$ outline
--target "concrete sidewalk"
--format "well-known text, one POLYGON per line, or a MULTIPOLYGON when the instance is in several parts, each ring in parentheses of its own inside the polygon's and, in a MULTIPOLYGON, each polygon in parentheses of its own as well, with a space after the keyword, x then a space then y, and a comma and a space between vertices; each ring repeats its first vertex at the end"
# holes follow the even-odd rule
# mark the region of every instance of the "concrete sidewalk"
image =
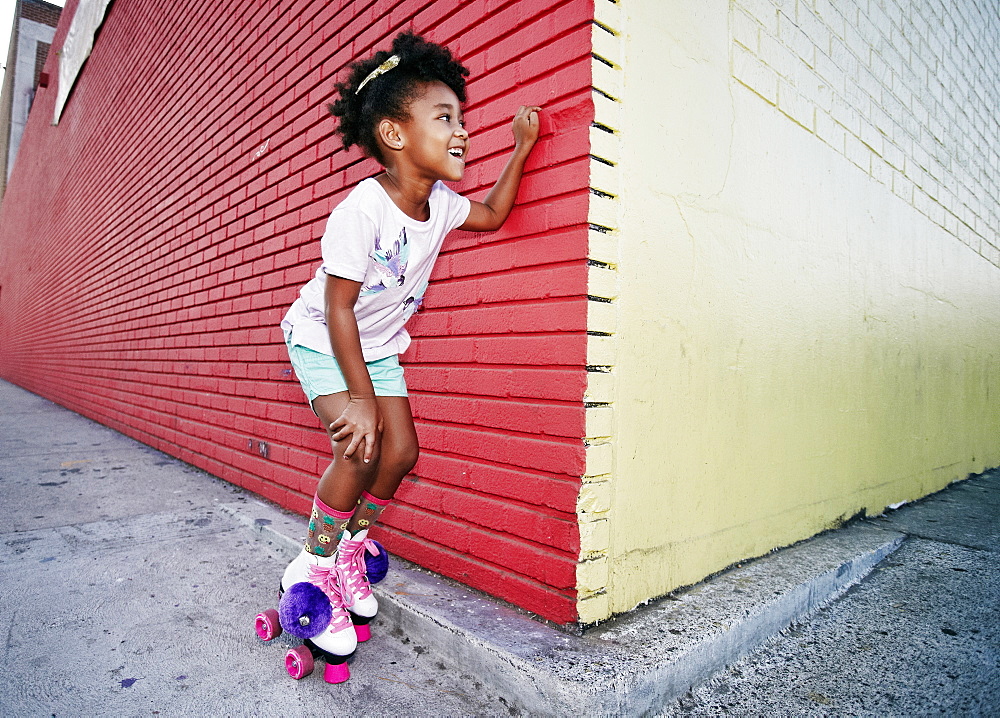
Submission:
POLYGON ((883 518, 862 521, 752 562, 576 636, 545 625, 490 599, 398 561, 379 588, 381 610, 370 641, 352 658, 350 682, 328 687, 318 673, 296 683, 283 672, 283 651, 296 644, 288 637, 265 645, 252 632, 253 615, 272 604, 276 579, 300 544, 305 522, 230 485, 5 382, 0 382, 0 610, 6 618, 0 709, 1 715, 313 715, 318 711, 371 715, 477 715, 800 714, 909 715, 941 711, 988 715, 1000 704, 1000 570, 1000 476, 987 473, 883 518), (869 665, 866 682, 857 680, 862 665, 869 665))

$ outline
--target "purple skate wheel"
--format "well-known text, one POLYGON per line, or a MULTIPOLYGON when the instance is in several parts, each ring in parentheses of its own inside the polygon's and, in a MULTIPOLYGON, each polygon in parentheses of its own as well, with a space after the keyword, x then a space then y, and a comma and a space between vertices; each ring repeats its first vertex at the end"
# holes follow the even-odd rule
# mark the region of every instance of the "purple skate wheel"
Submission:
POLYGON ((258 614, 255 618, 255 631, 260 638, 265 641, 269 641, 280 636, 282 632, 282 628, 280 624, 278 612, 274 609, 268 609, 258 614))
POLYGON ((349 668, 346 662, 335 664, 327 663, 324 672, 324 680, 328 683, 335 684, 342 683, 348 680, 350 676, 349 668))
POLYGON ((314 665, 314 660, 311 652, 306 646, 302 645, 288 651, 285 658, 285 664, 287 672, 292 678, 298 680, 307 676, 313 671, 314 665))
POLYGON ((373 554, 366 551, 364 555, 366 567, 366 575, 370 584, 376 584, 385 578, 388 568, 388 554, 379 541, 372 540, 372 543, 377 547, 378 553, 373 554))

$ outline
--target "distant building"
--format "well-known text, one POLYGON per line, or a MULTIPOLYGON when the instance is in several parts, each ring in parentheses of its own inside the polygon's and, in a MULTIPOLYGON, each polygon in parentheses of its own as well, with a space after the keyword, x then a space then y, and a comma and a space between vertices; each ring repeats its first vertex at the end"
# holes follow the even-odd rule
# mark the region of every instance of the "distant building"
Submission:
POLYGON ((17 0, 3 84, 0 94, 0 162, 3 170, 0 174, 0 198, 6 188, 6 184, 14 165, 20 141, 56 28, 60 18, 62 8, 40 0, 17 0))

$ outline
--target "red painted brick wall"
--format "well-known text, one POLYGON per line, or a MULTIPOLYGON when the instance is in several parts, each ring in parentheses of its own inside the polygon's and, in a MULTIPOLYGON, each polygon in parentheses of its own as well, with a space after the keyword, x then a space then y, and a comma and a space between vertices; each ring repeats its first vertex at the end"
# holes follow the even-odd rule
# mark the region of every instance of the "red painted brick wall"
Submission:
MULTIPOLYGON (((407 26, 449 45, 472 70, 467 113, 475 157, 457 190, 480 199, 498 174, 512 145, 509 122, 519 104, 544 104, 543 135, 527 168, 518 207, 502 231, 491 234, 451 234, 421 312, 411 323, 414 345, 404 357, 423 454, 413 476, 405 482, 379 536, 393 552, 559 622, 575 621, 576 501, 583 465, 588 174, 592 2, 579 0, 501 1, 420 0, 257 2, 241 4, 136 0, 113 4, 58 126, 50 125, 56 86, 40 89, 0 214, 0 373, 3 377, 299 512, 306 512, 330 448, 290 371, 277 323, 319 261, 319 237, 330 209, 377 165, 340 149, 324 106, 345 63, 382 47, 407 26)), ((54 46, 60 47, 76 4, 69 0, 54 46)), ((57 55, 51 53, 47 70, 56 78, 57 55)))

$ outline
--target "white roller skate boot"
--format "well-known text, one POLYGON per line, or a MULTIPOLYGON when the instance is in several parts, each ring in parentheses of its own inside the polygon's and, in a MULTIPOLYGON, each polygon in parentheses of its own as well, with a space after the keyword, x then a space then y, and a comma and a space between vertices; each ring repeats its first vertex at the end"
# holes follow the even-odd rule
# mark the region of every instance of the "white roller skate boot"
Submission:
POLYGON ((355 651, 357 644, 357 637, 349 614, 345 608, 343 582, 339 574, 336 556, 325 557, 312 554, 303 549, 285 570, 281 583, 282 593, 298 582, 306 581, 320 588, 331 601, 332 617, 328 628, 322 633, 307 641, 307 645, 313 646, 325 654, 328 661, 344 660, 355 651))
POLYGON ((359 643, 370 639, 370 628, 368 624, 378 611, 378 602, 371 589, 366 573, 365 553, 368 551, 374 554, 378 552, 372 541, 367 538, 368 532, 366 528, 352 536, 346 529, 341 537, 336 556, 336 569, 342 581, 342 593, 345 607, 350 614, 359 643))

